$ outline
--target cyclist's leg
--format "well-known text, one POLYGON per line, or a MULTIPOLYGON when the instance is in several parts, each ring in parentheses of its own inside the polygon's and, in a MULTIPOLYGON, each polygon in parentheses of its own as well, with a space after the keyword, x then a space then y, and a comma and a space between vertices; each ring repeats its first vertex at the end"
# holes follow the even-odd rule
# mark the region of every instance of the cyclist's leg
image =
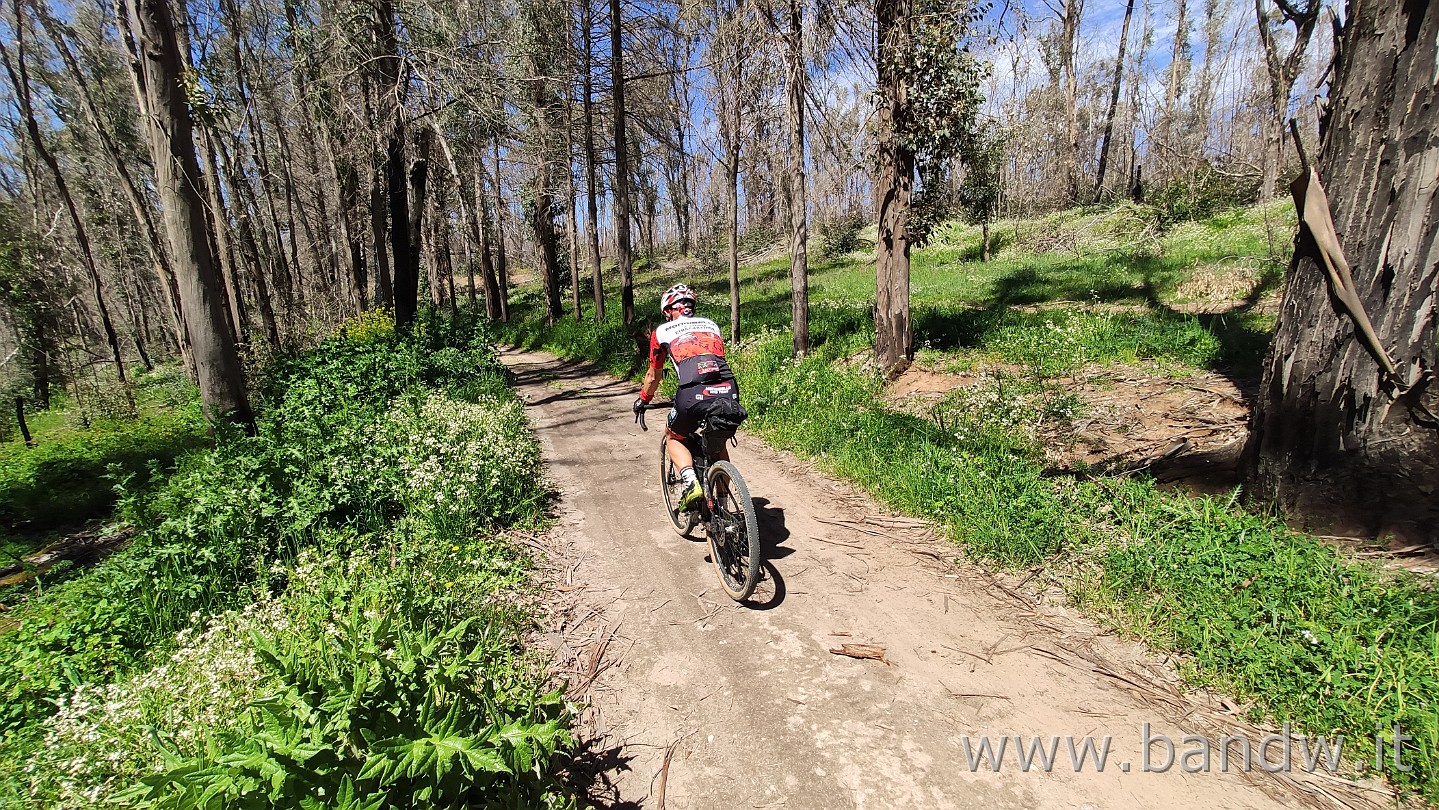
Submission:
POLYGON ((693 435, 699 423, 692 409, 686 406, 681 397, 676 396, 676 407, 671 409, 668 415, 666 429, 670 439, 666 444, 670 459, 674 462, 678 470, 693 467, 693 455, 687 443, 688 437, 693 435))
POLYGON ((698 479, 694 466, 693 454, 686 441, 687 437, 693 435, 698 425, 693 410, 694 399, 684 396, 682 390, 676 397, 676 406, 670 411, 666 430, 670 440, 666 442, 667 453, 677 469, 688 482, 680 499, 681 508, 689 509, 702 497, 703 485, 698 479))

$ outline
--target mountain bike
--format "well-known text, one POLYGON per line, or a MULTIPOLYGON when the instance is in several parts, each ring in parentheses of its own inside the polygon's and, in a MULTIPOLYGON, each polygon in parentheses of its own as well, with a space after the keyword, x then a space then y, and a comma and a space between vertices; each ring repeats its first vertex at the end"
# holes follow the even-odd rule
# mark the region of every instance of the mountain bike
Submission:
MULTIPOLYGON (((738 470, 732 462, 718 458, 727 437, 711 436, 703 424, 697 434, 684 440, 694 459, 694 471, 703 488, 703 497, 690 509, 681 509, 678 504, 685 487, 679 471, 669 457, 666 443, 674 440, 666 429, 659 444, 659 482, 663 492, 667 517, 677 533, 688 539, 697 524, 704 527, 711 549, 711 557, 725 592, 736 601, 743 601, 751 595, 760 577, 762 552, 755 510, 746 486, 738 470)), ((650 403, 645 410, 668 409, 673 403, 650 403)), ((647 432, 643 411, 636 413, 636 422, 647 432)))

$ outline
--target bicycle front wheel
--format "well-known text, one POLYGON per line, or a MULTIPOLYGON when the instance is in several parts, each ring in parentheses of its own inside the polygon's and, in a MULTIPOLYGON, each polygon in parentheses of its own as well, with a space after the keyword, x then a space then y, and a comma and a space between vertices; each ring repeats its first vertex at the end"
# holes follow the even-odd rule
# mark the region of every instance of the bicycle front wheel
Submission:
POLYGON ((746 486, 736 467, 728 461, 716 461, 707 473, 708 490, 713 500, 713 509, 708 532, 712 558, 725 592, 736 601, 743 601, 751 595, 760 577, 762 552, 755 511, 746 486))
POLYGON ((668 437, 662 437, 659 447, 659 482, 664 498, 666 513, 674 530, 681 536, 688 538, 697 520, 696 514, 690 510, 680 510, 679 501, 685 487, 679 471, 669 457, 667 450, 668 437))

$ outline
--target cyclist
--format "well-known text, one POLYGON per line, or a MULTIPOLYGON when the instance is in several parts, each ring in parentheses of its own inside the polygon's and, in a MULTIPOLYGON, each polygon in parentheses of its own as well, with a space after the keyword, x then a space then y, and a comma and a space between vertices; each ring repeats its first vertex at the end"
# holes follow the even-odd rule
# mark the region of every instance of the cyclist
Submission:
MULTIPOLYGON (((737 404, 739 396, 737 381, 725 359, 725 347, 719 328, 712 320, 695 316, 696 293, 685 284, 676 284, 662 294, 660 304, 664 322, 651 334, 648 370, 633 409, 637 414, 652 399, 662 379, 665 359, 669 358, 676 370, 679 385, 667 421, 667 434, 676 441, 666 442, 669 457, 679 471, 686 488, 679 502, 680 509, 689 509, 702 495, 702 488, 693 469, 693 455, 684 440, 693 435, 717 402, 732 401, 737 404)), ((719 458, 728 460, 727 451, 721 443, 719 458)))

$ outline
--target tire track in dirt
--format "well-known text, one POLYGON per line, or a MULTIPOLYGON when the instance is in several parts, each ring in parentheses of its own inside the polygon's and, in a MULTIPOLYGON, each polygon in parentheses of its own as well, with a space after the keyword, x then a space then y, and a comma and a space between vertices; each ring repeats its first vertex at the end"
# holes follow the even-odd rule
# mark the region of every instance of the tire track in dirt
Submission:
POLYGON ((1059 608, 1040 608, 971 565, 951 562, 957 551, 912 520, 879 517, 882 508, 796 459, 744 434, 732 454, 756 502, 770 563, 751 606, 736 606, 722 594, 704 542, 678 537, 665 520, 656 476, 659 432, 640 433, 629 411, 635 386, 539 352, 503 351, 544 449, 548 473, 561 493, 559 525, 546 541, 563 605, 555 608, 549 642, 574 671, 571 694, 589 704, 581 720, 589 765, 604 773, 599 798, 615 806, 686 808, 1007 807, 1011 808, 1298 807, 1324 787, 1293 790, 1266 774, 1141 772, 1142 723, 1173 740, 1181 753, 1203 707, 1152 683, 1162 672, 1137 646, 1118 642, 1059 608), (1053 772, 1022 771, 1011 749, 1001 771, 969 768, 962 737, 1015 735, 1112 737, 1107 768, 1097 774, 1092 759, 1076 773, 1063 742, 1053 772), (880 644, 889 663, 830 654, 841 642, 880 644))

